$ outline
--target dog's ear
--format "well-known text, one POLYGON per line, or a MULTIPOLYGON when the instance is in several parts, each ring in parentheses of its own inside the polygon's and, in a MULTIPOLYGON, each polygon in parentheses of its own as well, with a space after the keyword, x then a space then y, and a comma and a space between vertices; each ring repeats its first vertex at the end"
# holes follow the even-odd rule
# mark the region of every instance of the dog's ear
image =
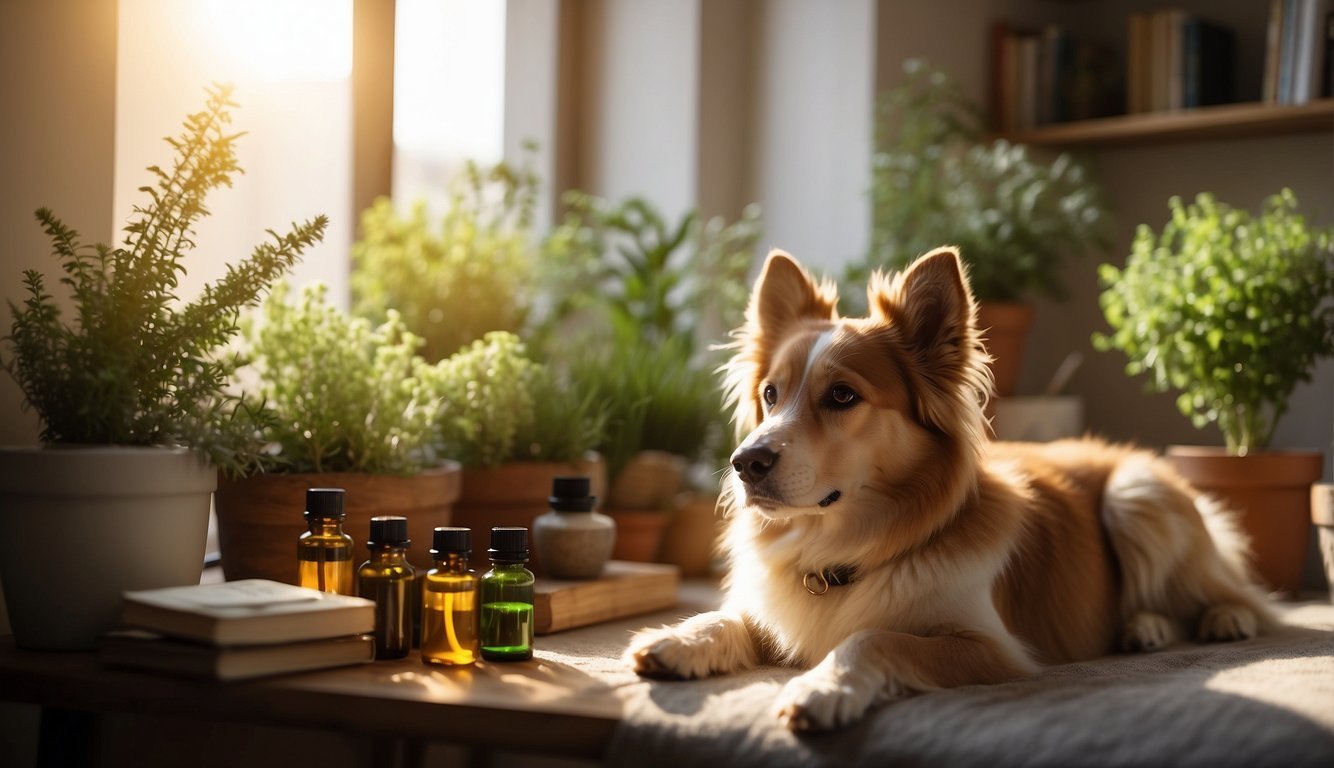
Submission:
POLYGON ((974 323, 975 306, 957 250, 953 248, 941 248, 920 257, 888 287, 873 280, 868 298, 874 318, 893 320, 902 330, 906 338, 917 350, 926 350, 941 344, 957 344, 962 342, 974 323))
POLYGON ((829 281, 819 283, 794 259, 786 252, 775 249, 770 252, 752 293, 747 317, 754 330, 772 338, 780 338, 793 322, 806 319, 823 320, 836 319, 838 298, 836 287, 829 281))
POLYGON ((900 339, 912 351, 910 367, 914 375, 923 385, 917 391, 919 413, 926 420, 941 427, 961 416, 960 404, 970 412, 987 402, 991 389, 990 358, 984 349, 975 321, 976 305, 967 280, 965 268, 955 248, 940 248, 919 258, 904 272, 892 280, 880 275, 874 276, 867 290, 872 317, 896 329, 900 339))

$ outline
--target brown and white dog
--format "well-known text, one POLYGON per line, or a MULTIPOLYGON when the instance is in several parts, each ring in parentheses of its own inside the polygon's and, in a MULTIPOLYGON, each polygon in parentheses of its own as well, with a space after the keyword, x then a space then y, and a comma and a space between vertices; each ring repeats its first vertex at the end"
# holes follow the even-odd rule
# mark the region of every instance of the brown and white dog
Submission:
POLYGON ((827 730, 859 720, 871 706, 912 692, 1016 679, 1047 665, 1094 657, 1119 649, 1151 652, 1187 633, 1202 640, 1242 640, 1276 625, 1263 593, 1246 577, 1245 545, 1227 516, 1150 453, 1089 439, 1040 444, 1006 444, 987 440, 984 410, 992 382, 964 269, 954 249, 939 249, 895 276, 874 275, 868 288, 869 318, 840 319, 833 283, 816 281, 786 253, 771 252, 755 288, 726 373, 741 442, 722 498, 729 515, 724 545, 731 561, 722 608, 634 636, 626 655, 640 675, 692 679, 747 669, 763 662, 807 668, 783 688, 774 712, 792 730, 827 730))

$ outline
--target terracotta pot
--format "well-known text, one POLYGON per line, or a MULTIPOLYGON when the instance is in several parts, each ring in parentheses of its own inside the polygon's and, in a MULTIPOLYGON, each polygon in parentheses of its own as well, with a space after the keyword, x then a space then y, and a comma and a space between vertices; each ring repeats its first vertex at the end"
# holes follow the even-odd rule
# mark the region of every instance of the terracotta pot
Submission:
POLYGON ((303 518, 306 489, 314 487, 344 488, 346 517, 343 528, 354 539, 357 564, 370 556, 366 546, 372 516, 397 515, 407 517, 411 543, 408 559, 416 568, 429 569, 433 563, 428 553, 434 527, 451 525, 453 505, 460 492, 461 467, 453 461, 409 477, 360 473, 324 473, 268 474, 220 483, 214 499, 224 576, 229 580, 263 578, 288 583, 297 583, 296 541, 308 529, 303 518))
POLYGON ((117 447, 57 448, 17 447, 0 449, 0 575, 15 641, 20 647, 44 650, 89 650, 96 647, 98 636, 117 622, 123 591, 198 584, 203 567, 211 493, 217 482, 217 471, 191 450, 175 448, 117 447))
POLYGON ((1029 332, 1035 311, 1030 304, 995 302, 983 302, 978 305, 977 324, 985 340, 986 348, 993 358, 991 365, 997 396, 1006 397, 1015 394, 1029 332))
POLYGON ((703 576, 709 574, 712 568, 722 527, 722 518, 717 508, 717 496, 699 493, 685 493, 680 495, 664 531, 659 557, 662 562, 674 564, 680 567, 683 576, 703 576))
POLYGON ((612 559, 639 562, 658 562, 664 533, 671 516, 668 512, 659 511, 630 510, 607 510, 606 513, 616 521, 616 537, 612 552, 612 559))
POLYGON ((1252 557, 1257 575, 1271 588, 1294 596, 1299 591, 1309 537, 1311 514, 1310 505, 1311 485, 1322 476, 1323 455, 1317 452, 1264 452, 1241 456, 1228 455, 1222 447, 1170 446, 1166 457, 1184 477, 1198 489, 1215 496, 1239 513, 1243 530, 1250 537, 1252 557))
POLYGON ((644 450, 634 455, 617 477, 613 479, 607 498, 607 507, 625 510, 663 510, 671 507, 683 489, 687 461, 683 456, 658 450, 644 450))
MULTIPOLYGON (((560 476, 588 476, 599 507, 606 490, 605 464, 597 453, 590 453, 585 459, 573 462, 516 462, 488 468, 467 468, 463 470, 460 494, 454 508, 454 525, 471 528, 473 532, 474 566, 482 571, 486 566, 485 550, 489 547, 490 528, 498 526, 522 526, 531 530, 537 517, 547 512, 553 478, 560 476)), ((540 573, 540 563, 534 557, 530 562, 530 568, 540 573)), ((530 534, 530 553, 534 551, 530 534)))

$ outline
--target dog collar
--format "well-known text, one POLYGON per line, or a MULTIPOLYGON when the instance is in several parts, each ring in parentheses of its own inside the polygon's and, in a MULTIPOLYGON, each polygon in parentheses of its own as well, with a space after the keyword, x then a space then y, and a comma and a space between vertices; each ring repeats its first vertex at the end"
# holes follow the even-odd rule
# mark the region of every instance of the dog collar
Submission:
POLYGON ((831 587, 850 585, 855 579, 855 567, 850 565, 840 565, 818 571, 812 571, 804 574, 802 581, 804 587, 810 594, 818 596, 827 593, 831 587))

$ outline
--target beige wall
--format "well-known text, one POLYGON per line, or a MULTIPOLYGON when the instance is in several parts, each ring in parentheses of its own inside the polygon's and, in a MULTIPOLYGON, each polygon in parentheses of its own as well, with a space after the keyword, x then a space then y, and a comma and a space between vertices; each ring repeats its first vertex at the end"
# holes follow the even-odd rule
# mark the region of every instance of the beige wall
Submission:
MULTIPOLYGON (((47 239, 32 214, 38 207, 49 207, 88 242, 108 241, 112 235, 117 4, 103 0, 8 0, 0 5, 0 97, 4 117, 0 121, 0 290, 2 327, 7 334, 11 318, 7 303, 22 301, 22 269, 39 269, 48 275, 47 289, 59 289, 47 239)), ((20 410, 19 390, 8 374, 0 374, 0 444, 34 443, 39 433, 35 413, 20 410)))

